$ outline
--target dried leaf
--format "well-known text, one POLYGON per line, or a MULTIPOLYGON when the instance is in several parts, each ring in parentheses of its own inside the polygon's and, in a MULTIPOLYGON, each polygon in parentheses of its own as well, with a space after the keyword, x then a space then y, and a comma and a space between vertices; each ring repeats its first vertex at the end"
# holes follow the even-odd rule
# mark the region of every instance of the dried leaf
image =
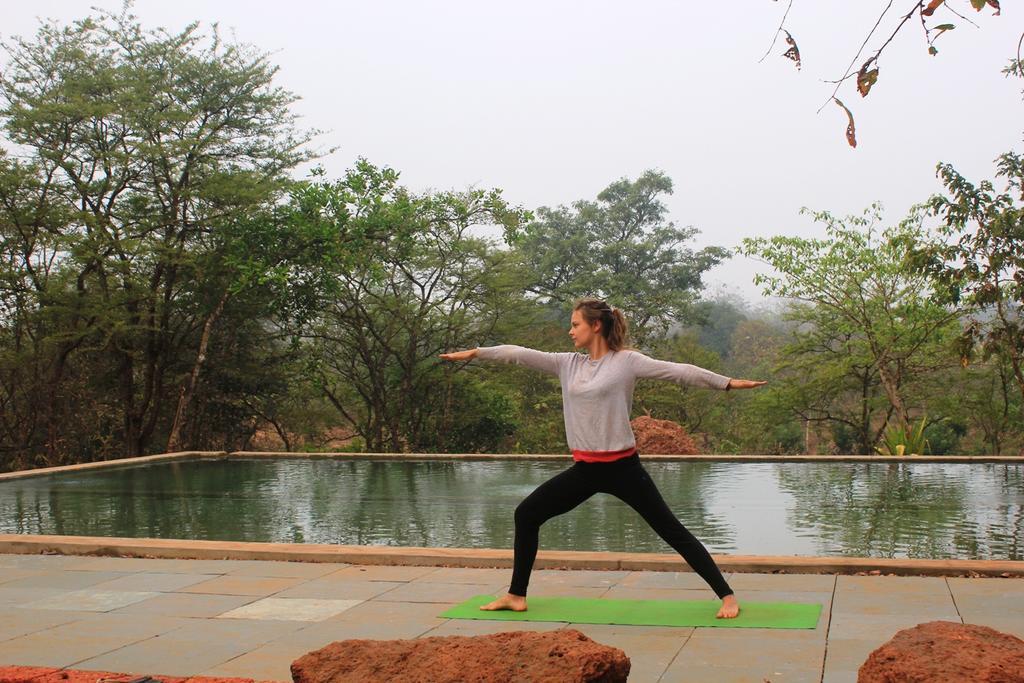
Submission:
POLYGON ((970 0, 972 7, 979 12, 987 5, 992 7, 995 9, 994 16, 1000 15, 1001 9, 999 0, 970 0))
POLYGON ((934 46, 929 46, 929 47, 928 51, 931 56, 937 55, 938 51, 934 46))
POLYGON ((864 98, 877 80, 879 71, 878 66, 868 71, 867 67, 871 65, 874 59, 870 59, 863 64, 857 76, 857 90, 864 98))
POLYGON ((801 67, 801 62, 799 50, 796 42, 788 31, 784 29, 782 29, 786 36, 786 41, 791 47, 782 55, 794 61, 798 71, 801 67))
POLYGON ((972 6, 975 10, 979 11, 984 8, 987 3, 987 0, 970 0, 972 6))
POLYGON ((845 111, 848 117, 848 125, 846 131, 846 137, 850 146, 856 148, 856 140, 854 119, 852 114, 848 108, 844 105, 842 101, 837 98, 833 98, 836 103, 845 111))
POLYGON ((1000 15, 1001 11, 999 0, 987 0, 987 4, 991 6, 995 9, 993 16, 997 16, 1000 15))
POLYGON ((931 16, 934 12, 945 0, 932 0, 920 13, 924 16, 931 16))

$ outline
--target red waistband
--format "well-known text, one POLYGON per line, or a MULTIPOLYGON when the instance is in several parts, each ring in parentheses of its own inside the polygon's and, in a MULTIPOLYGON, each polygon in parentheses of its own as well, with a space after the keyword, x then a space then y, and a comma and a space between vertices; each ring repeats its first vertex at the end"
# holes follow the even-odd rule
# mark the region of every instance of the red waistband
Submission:
POLYGON ((637 451, 635 445, 621 450, 609 451, 591 451, 572 449, 573 461, 594 462, 610 462, 634 455, 637 451))

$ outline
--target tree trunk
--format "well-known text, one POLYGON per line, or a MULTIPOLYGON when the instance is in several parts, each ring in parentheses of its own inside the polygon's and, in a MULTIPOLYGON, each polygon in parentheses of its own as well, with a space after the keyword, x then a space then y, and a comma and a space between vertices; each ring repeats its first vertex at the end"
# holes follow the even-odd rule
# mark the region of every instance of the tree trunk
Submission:
POLYGON ((188 410, 193 400, 201 371, 206 359, 206 353, 213 326, 221 314, 230 295, 230 290, 225 290, 217 305, 205 321, 201 335, 197 356, 191 372, 186 382, 182 384, 174 420, 171 428, 167 446, 167 452, 174 452, 187 449, 183 435, 184 427, 188 417, 188 410))

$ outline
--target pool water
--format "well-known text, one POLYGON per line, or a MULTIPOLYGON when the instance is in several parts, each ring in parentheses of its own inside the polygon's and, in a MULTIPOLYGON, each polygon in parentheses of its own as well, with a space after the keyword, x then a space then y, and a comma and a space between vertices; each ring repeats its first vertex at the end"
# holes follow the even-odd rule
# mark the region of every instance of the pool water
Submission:
MULTIPOLYGON (((514 507, 539 484, 572 464, 568 461, 468 461, 295 458, 199 459, 0 481, 0 533, 43 534, 337 544, 483 548, 512 548, 514 507)), ((675 514, 714 553, 1024 560, 1024 465, 997 463, 732 462, 645 461, 645 466, 675 514)), ((672 552, 635 512, 616 498, 599 493, 576 509, 543 525, 540 548, 595 551, 672 552)))

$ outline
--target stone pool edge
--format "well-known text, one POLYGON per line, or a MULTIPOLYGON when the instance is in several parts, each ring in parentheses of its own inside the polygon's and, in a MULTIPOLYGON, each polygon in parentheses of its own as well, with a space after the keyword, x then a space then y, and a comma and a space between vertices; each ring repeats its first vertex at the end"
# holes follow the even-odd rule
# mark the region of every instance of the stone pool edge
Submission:
MULTIPOLYGON (((366 565, 401 565, 482 568, 510 568, 512 563, 512 550, 497 549, 445 548, 281 543, 15 534, 0 534, 0 553, 21 554, 54 554, 96 557, 128 557, 160 559, 262 560, 279 561, 326 562, 366 565)), ((952 560, 851 557, 730 555, 713 555, 722 571, 767 573, 780 572, 799 574, 878 572, 886 574, 940 576, 970 575, 1024 577, 1024 561, 984 560, 952 560)), ((563 551, 541 550, 534 568, 545 569, 652 571, 691 571, 675 554, 563 551)))

